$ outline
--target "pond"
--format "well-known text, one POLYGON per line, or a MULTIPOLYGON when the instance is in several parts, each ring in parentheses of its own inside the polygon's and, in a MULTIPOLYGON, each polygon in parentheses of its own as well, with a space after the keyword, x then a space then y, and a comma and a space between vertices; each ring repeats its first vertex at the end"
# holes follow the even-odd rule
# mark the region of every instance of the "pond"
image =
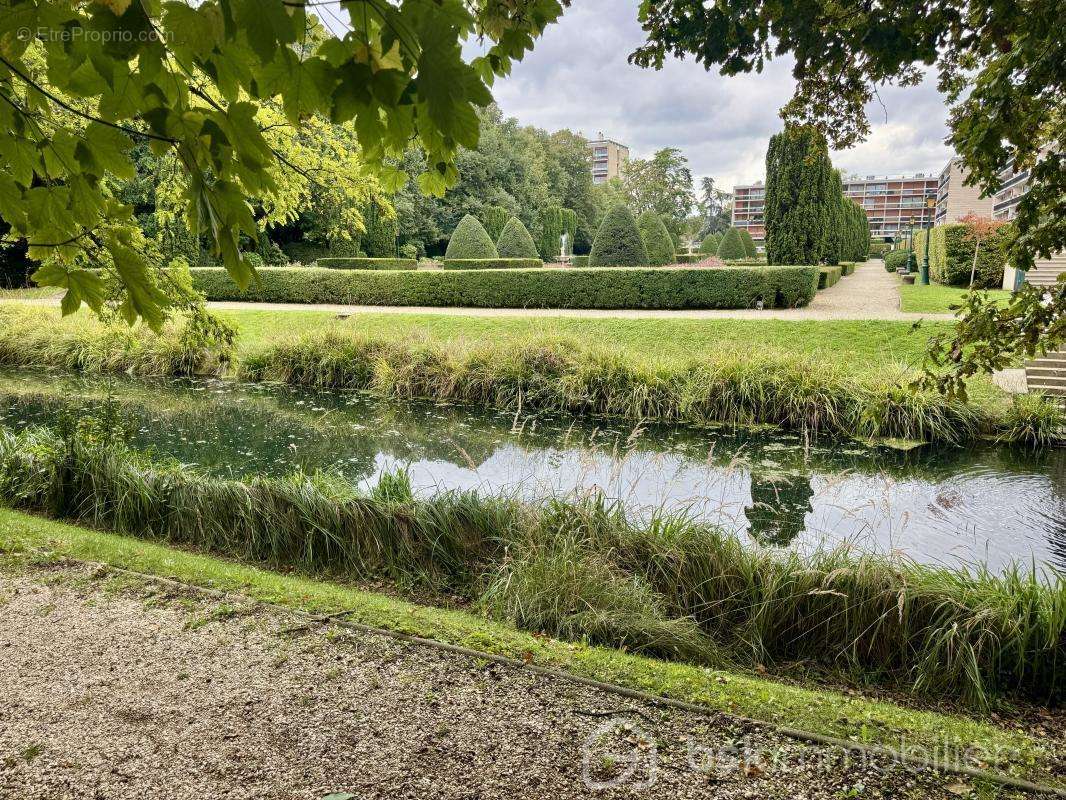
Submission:
POLYGON ((631 425, 559 415, 524 416, 429 404, 397 405, 354 393, 210 380, 140 381, 9 371, 0 373, 0 424, 13 429, 55 422, 114 403, 134 445, 223 476, 331 469, 364 486, 374 486, 380 473, 406 467, 418 492, 458 489, 514 493, 530 499, 598 491, 624 502, 629 513, 640 518, 656 508, 684 511, 770 546, 808 548, 848 542, 867 550, 903 552, 918 560, 937 563, 982 562, 996 570, 1013 559, 1066 569, 1066 448, 1037 452, 982 444, 965 448, 923 446, 906 452, 827 438, 808 441, 798 434, 659 425, 631 425))

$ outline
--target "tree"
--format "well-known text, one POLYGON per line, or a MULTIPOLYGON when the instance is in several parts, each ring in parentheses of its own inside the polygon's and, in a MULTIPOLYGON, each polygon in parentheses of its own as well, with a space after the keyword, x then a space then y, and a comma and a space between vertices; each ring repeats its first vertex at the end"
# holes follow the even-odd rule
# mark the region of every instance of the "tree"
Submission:
POLYGON ((504 227, 496 244, 496 248, 500 258, 539 258, 536 246, 529 232, 518 218, 512 217, 504 227))
POLYGON ((397 254, 397 226, 395 213, 389 213, 392 209, 384 210, 376 203, 371 202, 363 212, 365 231, 361 238, 362 249, 368 257, 377 258, 394 258, 397 254))
POLYGON ((740 260, 746 257, 746 252, 743 239, 739 230, 735 228, 730 228, 723 235, 716 254, 719 259, 726 260, 740 260))
POLYGON ((831 259, 835 262, 835 227, 839 220, 840 198, 839 181, 830 164, 826 139, 812 126, 786 126, 784 131, 771 137, 766 158, 765 226, 767 259, 769 264, 818 264, 831 259))
POLYGON ((679 235, 685 220, 696 204, 692 183, 692 175, 685 157, 677 148, 665 148, 656 152, 650 160, 632 159, 624 164, 622 170, 622 183, 628 199, 628 205, 638 214, 649 210, 657 212, 672 235, 679 235))
POLYGON ((659 215, 653 211, 646 211, 639 215, 637 222, 648 256, 648 263, 653 266, 661 266, 675 262, 675 251, 673 242, 668 231, 659 215))
POLYGON ((486 206, 479 215, 480 220, 490 237, 494 239, 498 239, 506 225, 513 217, 506 209, 500 206, 486 206))
POLYGON ((746 258, 753 259, 757 257, 757 249, 754 241, 749 231, 745 229, 738 229, 741 237, 744 248, 746 258))
POLYGON ((445 256, 446 259, 487 259, 499 257, 495 244, 479 221, 473 215, 466 215, 459 223, 449 240, 445 256))
MULTIPOLYGON (((882 84, 916 85, 929 65, 935 66, 939 88, 949 102, 949 143, 964 162, 969 182, 990 196, 999 189, 1008 167, 1028 173, 1029 190, 1017 205, 1016 232, 1007 252, 1011 264, 1023 269, 1066 248, 1066 38, 1062 34, 1062 0, 988 5, 984 0, 940 0, 918 4, 897 0, 872 4, 855 0, 813 0, 805 5, 748 0, 708 5, 698 0, 665 0, 641 5, 640 18, 649 40, 630 57, 637 65, 661 67, 667 55, 692 55, 708 69, 717 65, 724 76, 760 70, 773 55, 794 57, 795 96, 781 111, 786 123, 814 125, 839 149, 862 141, 870 131, 867 111, 882 84)), ((950 386, 981 369, 1066 342, 1066 329, 1048 321, 1066 318, 1066 281, 1047 291, 1025 288, 1013 313, 994 313, 992 304, 966 303, 949 354, 950 386), (1049 312, 1029 314, 1038 305, 1049 312)))
MULTIPOLYGON (((126 287, 118 310, 130 323, 140 317, 157 328, 173 301, 150 274, 149 251, 129 209, 107 191, 106 179, 134 176, 129 153, 135 141, 147 141, 157 156, 172 156, 182 179, 179 195, 188 231, 203 239, 239 285, 247 286, 255 272, 240 250, 240 235, 258 238, 254 204, 267 205, 281 193, 273 166, 302 171, 269 141, 261 110, 273 103, 282 111, 284 130, 291 134, 316 114, 335 123, 350 123, 364 163, 392 191, 408 177, 394 164, 412 139, 425 151, 429 168, 417 178, 423 191, 440 194, 457 180, 455 163, 459 148, 478 146, 477 108, 491 103, 488 85, 495 75, 505 75, 563 9, 557 0, 532 0, 508 6, 410 0, 402 5, 346 3, 352 33, 341 39, 317 23, 301 0, 205 0, 195 5, 154 0, 103 0, 92 2, 9 0, 0 21, 0 214, 10 227, 6 242, 26 240, 30 258, 43 262, 33 280, 66 289, 61 308, 70 314, 84 302, 102 311, 105 277, 126 287), (488 52, 465 60, 461 43, 473 35, 489 39, 488 52)), ((323 184, 320 176, 303 169, 305 178, 323 184)))
POLYGON ((705 235, 724 232, 730 225, 729 205, 733 194, 717 189, 713 177, 706 176, 701 179, 698 206, 703 221, 703 225, 700 231, 705 235))
POLYGON ((589 259, 589 267, 631 266, 646 266, 649 262, 648 253, 635 219, 631 211, 625 205, 616 205, 607 214, 594 239, 589 259))

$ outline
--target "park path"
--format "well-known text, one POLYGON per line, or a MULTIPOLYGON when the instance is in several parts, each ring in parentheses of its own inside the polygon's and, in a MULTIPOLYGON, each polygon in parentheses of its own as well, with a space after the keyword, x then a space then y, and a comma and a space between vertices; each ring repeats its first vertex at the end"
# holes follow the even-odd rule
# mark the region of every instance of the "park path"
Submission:
MULTIPOLYGON (((341 304, 316 304, 221 301, 210 301, 208 305, 212 309, 275 311, 321 311, 348 316, 362 314, 429 314, 457 316, 501 317, 663 319, 732 319, 814 321, 837 320, 884 320, 889 321, 952 320, 951 314, 906 313, 899 310, 898 277, 885 271, 881 261, 868 261, 859 265, 853 275, 843 278, 834 286, 819 292, 808 307, 793 309, 772 309, 760 311, 752 309, 722 310, 713 309, 675 310, 601 309, 533 309, 403 306, 376 306, 341 304)), ((55 298, 40 299, 6 299, 1 302, 56 306, 60 301, 55 298)))
POLYGON ((780 800, 832 800, 861 785, 863 797, 951 798, 951 779, 874 758, 864 763, 834 748, 803 744, 742 720, 660 707, 568 681, 348 629, 310 625, 304 619, 230 595, 225 601, 103 572, 76 562, 38 566, 0 561, 0 687, 0 797, 16 800, 47 798, 142 798, 256 800, 355 798, 494 800, 532 795, 549 798, 702 798, 780 800))

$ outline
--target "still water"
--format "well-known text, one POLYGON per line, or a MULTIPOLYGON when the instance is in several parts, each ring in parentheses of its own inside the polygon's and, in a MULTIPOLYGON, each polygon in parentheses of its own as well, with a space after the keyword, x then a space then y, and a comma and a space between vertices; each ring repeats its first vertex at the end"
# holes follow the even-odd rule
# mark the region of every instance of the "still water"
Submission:
POLYGON ((558 415, 521 416, 429 404, 400 406, 353 393, 209 380, 138 381, 10 371, 0 373, 0 424, 13 429, 56 422, 114 402, 134 445, 218 475, 281 474, 294 470, 333 470, 369 488, 383 471, 406 468, 416 489, 424 494, 450 489, 512 492, 530 499, 598 491, 624 502, 629 513, 639 517, 656 508, 680 509, 767 545, 806 548, 849 542, 865 550, 899 551, 924 562, 983 562, 996 570, 1013 559, 1066 569, 1066 448, 1040 452, 984 445, 965 448, 923 446, 906 452, 826 438, 810 441, 790 433, 759 433, 660 425, 637 426, 558 415))

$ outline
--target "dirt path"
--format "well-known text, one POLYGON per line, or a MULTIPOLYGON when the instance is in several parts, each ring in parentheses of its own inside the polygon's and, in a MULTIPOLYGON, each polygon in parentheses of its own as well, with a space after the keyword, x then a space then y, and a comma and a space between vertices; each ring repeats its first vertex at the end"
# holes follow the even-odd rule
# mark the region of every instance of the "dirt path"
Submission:
MULTIPOLYGON (((849 320, 916 321, 922 319, 951 321, 951 314, 905 313, 899 310, 899 296, 896 276, 885 271, 880 261, 869 261, 858 266, 854 274, 840 280, 835 286, 817 293, 810 306, 796 309, 778 309, 759 311, 753 309, 719 310, 537 309, 521 309, 409 306, 372 306, 337 304, 264 303, 260 302, 212 301, 207 304, 213 309, 276 311, 324 311, 342 315, 372 314, 429 314, 490 317, 501 316, 648 319, 766 319, 802 321, 849 320)), ((59 300, 55 298, 20 299, 4 298, 0 302, 58 306, 59 300)))
POLYGON ((887 763, 846 763, 842 751, 804 745, 723 717, 712 718, 640 704, 578 685, 349 630, 320 628, 293 630, 303 619, 235 600, 222 604, 75 565, 32 567, 0 561, 0 798, 324 798, 335 792, 341 798, 647 797, 694 798, 957 798, 960 781, 887 763))

